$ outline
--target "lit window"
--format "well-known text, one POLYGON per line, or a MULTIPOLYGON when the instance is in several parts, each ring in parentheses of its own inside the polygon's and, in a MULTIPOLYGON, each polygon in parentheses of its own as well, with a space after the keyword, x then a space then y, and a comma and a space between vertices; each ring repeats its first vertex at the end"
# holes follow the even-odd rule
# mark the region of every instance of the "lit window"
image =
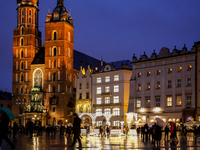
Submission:
POLYGON ((110 87, 108 86, 105 87, 105 92, 110 92, 110 87))
POLYGON ((156 107, 160 107, 160 97, 156 97, 156 107))
POLYGON ((98 116, 102 116, 102 109, 96 109, 96 115, 98 116))
POLYGON ((114 88, 114 92, 119 92, 119 85, 115 85, 114 88))
POLYGON ((149 108, 150 108, 150 98, 147 98, 146 101, 146 107, 149 108))
POLYGON ((156 72, 156 75, 160 75, 161 71, 161 70, 158 69, 156 72))
POLYGON ((114 98, 113 102, 115 103, 119 103, 119 96, 114 96, 114 98))
POLYGON ((191 77, 187 78, 187 86, 191 86, 191 78, 189 78, 191 77))
POLYGON ((181 72, 182 68, 180 65, 178 68, 177 66, 177 72, 181 72))
POLYGON ((105 82, 110 82, 110 76, 106 76, 105 78, 105 82))
POLYGON ((118 127, 120 127, 120 121, 118 120, 114 121, 113 122, 113 126, 118 127))
POLYGON ((98 77, 97 79, 97 83, 101 83, 101 77, 98 77))
POLYGON ((148 81, 147 86, 147 90, 150 90, 150 83, 148 81))
POLYGON ((104 113, 107 114, 111 114, 111 110, 112 109, 108 108, 104 110, 104 113))
POLYGON ((141 77, 141 72, 138 72, 137 75, 139 77, 141 77))
POLYGON ((105 104, 111 103, 110 102, 110 97, 105 97, 105 104))
POLYGON ((176 99, 178 107, 179 106, 182 104, 181 96, 177 96, 176 99))
POLYGON ((181 79, 177 79, 177 87, 181 87, 181 79))
POLYGON ((89 82, 87 82, 86 87, 88 90, 89 88, 89 82))
POLYGON ((98 97, 97 100, 97 104, 101 104, 101 97, 98 97))
POLYGON ((187 95, 186 98, 186 103, 187 105, 191 105, 191 95, 187 95))
POLYGON ((102 121, 96 121, 97 125, 97 127, 102 126, 102 121))
POLYGON ((114 108, 113 110, 113 114, 116 116, 120 116, 120 108, 114 108))
POLYGON ((137 99, 136 101, 137 105, 137 108, 140 108, 141 106, 141 99, 137 99))
POLYGON ((119 81, 119 75, 115 75, 114 77, 114 81, 119 81))
POLYGON ((172 97, 170 96, 171 97, 167 97, 167 106, 172 106, 172 97))
POLYGON ((168 68, 168 73, 172 73, 172 68, 168 68))
POLYGON ((149 71, 147 71, 147 76, 150 76, 151 72, 149 71))
POLYGON ((187 65, 187 71, 189 71, 193 68, 192 67, 191 65, 187 65))
POLYGON ((159 89, 160 89, 160 81, 157 81, 157 85, 156 88, 159 89))
POLYGON ((169 88, 173 87, 170 85, 172 84, 171 80, 168 80, 168 88, 169 88))
POLYGON ((139 82, 138 87, 138 91, 141 91, 141 84, 139 82))

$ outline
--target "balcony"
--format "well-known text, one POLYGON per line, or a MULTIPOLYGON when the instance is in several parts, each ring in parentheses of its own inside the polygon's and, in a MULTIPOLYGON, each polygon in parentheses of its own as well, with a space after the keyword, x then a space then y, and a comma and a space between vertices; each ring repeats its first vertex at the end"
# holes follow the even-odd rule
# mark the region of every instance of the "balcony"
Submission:
POLYGON ((93 104, 93 107, 99 107, 112 106, 121 106, 121 103, 109 103, 107 104, 93 104))
POLYGON ((104 92, 100 94, 102 95, 100 96, 112 96, 112 92, 104 92))

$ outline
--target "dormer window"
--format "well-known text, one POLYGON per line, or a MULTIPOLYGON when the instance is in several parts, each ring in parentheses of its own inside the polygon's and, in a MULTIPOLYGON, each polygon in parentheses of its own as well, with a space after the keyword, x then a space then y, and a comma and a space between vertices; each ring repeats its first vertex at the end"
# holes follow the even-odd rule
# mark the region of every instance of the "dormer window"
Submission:
POLYGON ((147 76, 150 76, 151 72, 149 71, 147 71, 147 76))

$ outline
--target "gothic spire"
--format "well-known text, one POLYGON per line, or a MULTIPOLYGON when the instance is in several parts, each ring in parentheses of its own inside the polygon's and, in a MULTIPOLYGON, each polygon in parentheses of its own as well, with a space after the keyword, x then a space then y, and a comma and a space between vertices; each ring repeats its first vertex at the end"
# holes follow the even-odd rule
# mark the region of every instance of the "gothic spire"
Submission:
POLYGON ((64 0, 57 0, 57 6, 63 6, 64 0))

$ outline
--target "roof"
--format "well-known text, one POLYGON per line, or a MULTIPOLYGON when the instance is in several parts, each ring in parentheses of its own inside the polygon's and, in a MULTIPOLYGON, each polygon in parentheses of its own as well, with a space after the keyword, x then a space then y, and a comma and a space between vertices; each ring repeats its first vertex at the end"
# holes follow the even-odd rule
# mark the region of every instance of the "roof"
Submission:
POLYGON ((80 70, 80 67, 87 69, 89 64, 91 70, 92 68, 94 71, 95 67, 98 67, 100 70, 101 66, 101 61, 97 59, 87 55, 76 50, 74 50, 74 62, 73 66, 74 64, 74 69, 79 70, 80 70))
POLYGON ((105 64, 104 66, 108 64, 111 65, 113 65, 114 69, 118 70, 125 69, 132 69, 132 66, 130 60, 119 60, 121 61, 110 62, 105 64))
POLYGON ((8 92, 6 92, 0 91, 0 100, 11 100, 12 98, 12 94, 8 92))
POLYGON ((34 59, 31 64, 44 64, 45 62, 45 47, 41 47, 40 49, 34 58, 34 59))

